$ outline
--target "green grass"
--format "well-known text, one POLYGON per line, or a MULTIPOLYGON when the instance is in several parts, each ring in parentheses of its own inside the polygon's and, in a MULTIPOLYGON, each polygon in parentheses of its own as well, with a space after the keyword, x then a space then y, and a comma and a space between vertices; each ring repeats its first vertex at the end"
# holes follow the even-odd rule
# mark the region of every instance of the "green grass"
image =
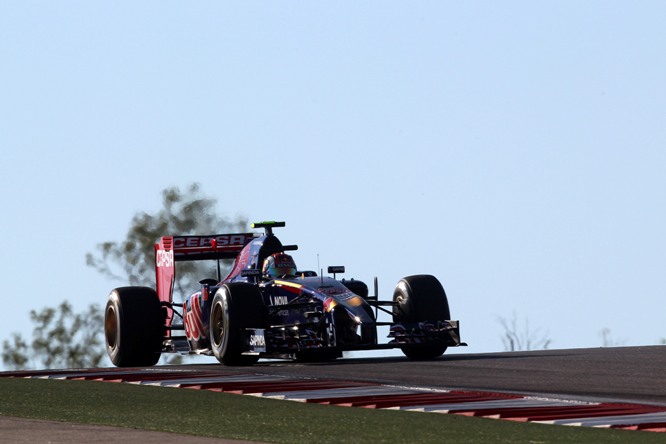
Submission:
POLYGON ((204 391, 82 381, 67 381, 28 379, 0 378, 0 415, 173 432, 204 436, 281 443, 305 442, 310 440, 322 443, 402 442, 437 443, 445 442, 544 443, 572 442, 581 443, 664 443, 664 434, 656 433, 544 425, 446 415, 315 405, 204 391))

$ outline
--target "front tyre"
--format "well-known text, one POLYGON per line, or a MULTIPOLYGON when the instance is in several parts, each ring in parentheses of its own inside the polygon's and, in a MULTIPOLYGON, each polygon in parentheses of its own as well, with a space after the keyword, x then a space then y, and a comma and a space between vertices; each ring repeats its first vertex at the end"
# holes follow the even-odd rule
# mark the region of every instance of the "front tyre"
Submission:
MULTIPOLYGON (((393 323, 416 323, 426 321, 439 321, 450 320, 450 312, 447 298, 444 290, 438 279, 431 275, 413 275, 401 279, 394 292, 393 300, 396 304, 393 310, 393 323)), ((447 345, 435 343, 429 345, 414 347, 402 347, 401 349, 407 357, 418 360, 433 359, 442 355, 447 349, 447 345)))
POLYGON ((260 291, 256 286, 244 283, 232 283, 224 285, 218 289, 212 302, 210 318, 210 337, 212 351, 219 362, 225 365, 234 366, 252 365, 258 361, 259 355, 243 355, 243 333, 246 328, 266 328, 266 312, 260 291))
POLYGON ((107 352, 113 364, 119 367, 135 367, 155 365, 160 359, 164 334, 164 323, 160 301, 154 289, 146 287, 121 287, 113 290, 109 296, 105 311, 105 339, 107 352))

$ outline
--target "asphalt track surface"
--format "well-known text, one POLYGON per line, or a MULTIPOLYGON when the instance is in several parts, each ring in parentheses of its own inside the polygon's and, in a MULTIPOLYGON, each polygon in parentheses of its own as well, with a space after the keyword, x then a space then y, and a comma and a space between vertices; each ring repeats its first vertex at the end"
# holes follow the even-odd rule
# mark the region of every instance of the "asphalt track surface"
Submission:
MULTIPOLYGON (((404 357, 343 359, 322 363, 303 363, 284 361, 261 361, 251 368, 253 372, 285 376, 323 378, 376 382, 384 384, 431 388, 485 390, 500 392, 515 392, 527 394, 544 394, 574 399, 610 401, 631 401, 666 406, 666 346, 635 347, 598 348, 479 354, 446 354, 441 358, 431 361, 412 361, 404 357)), ((208 371, 239 372, 238 368, 229 368, 214 364, 188 366, 208 371)))
MULTIPOLYGON (((629 347, 478 354, 448 354, 437 360, 416 362, 400 357, 370 358, 348 358, 322 363, 305 363, 286 361, 262 361, 250 368, 229 368, 217 364, 169 366, 174 369, 182 368, 229 375, 248 372, 302 378, 338 379, 346 381, 375 382, 388 385, 442 389, 462 389, 529 394, 576 400, 621 402, 626 401, 666 406, 666 346, 647 346, 643 347, 629 347)), ((3 431, 0 442, 104 442, 111 443, 142 442, 178 443, 235 442, 163 433, 107 427, 86 426, 0 417, 0 427, 3 431)))

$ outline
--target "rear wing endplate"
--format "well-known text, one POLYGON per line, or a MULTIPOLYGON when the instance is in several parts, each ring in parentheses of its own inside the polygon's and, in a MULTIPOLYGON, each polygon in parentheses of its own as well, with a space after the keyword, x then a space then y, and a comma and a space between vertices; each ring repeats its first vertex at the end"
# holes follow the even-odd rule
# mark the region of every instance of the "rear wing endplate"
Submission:
MULTIPOLYGON (((172 301, 172 294, 176 272, 175 262, 183 261, 234 259, 235 259, 245 246, 254 239, 257 235, 253 233, 241 233, 239 234, 226 234, 195 236, 162 236, 154 246, 155 254, 156 288, 160 301, 169 305, 172 301)), ((167 324, 169 326, 173 315, 171 308, 167 308, 167 324)))

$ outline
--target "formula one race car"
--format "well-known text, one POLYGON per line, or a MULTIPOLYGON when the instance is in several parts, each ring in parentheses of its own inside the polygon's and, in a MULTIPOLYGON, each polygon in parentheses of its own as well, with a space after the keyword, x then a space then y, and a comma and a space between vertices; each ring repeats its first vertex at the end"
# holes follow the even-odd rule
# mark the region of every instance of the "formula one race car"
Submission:
POLYGON ((328 267, 328 273, 334 277, 318 276, 316 272, 297 270, 294 261, 286 252, 298 249, 296 245, 283 245, 271 230, 275 227, 285 227, 285 222, 252 223, 252 228, 264 228, 265 234, 247 233, 198 236, 162 236, 155 245, 156 290, 148 287, 121 287, 111 291, 105 311, 105 335, 108 354, 117 367, 156 365, 163 352, 213 355, 224 365, 252 365, 262 358, 280 358, 309 360, 334 359, 342 356, 342 351, 400 348, 407 357, 414 359, 431 359, 441 356, 449 346, 460 346, 459 323, 450 319, 447 297, 441 283, 432 275, 418 275, 402 278, 395 289, 392 301, 378 301, 376 277, 374 295, 370 295, 366 284, 358 280, 336 279, 336 275, 344 272, 344 267, 328 267), (174 302, 173 294, 177 262, 194 260, 217 260, 218 278, 200 280, 200 287, 180 304, 174 302), (235 259, 234 265, 226 279, 220 276, 220 259, 235 259), (389 343, 380 344, 377 339, 377 326, 389 326, 389 343), (379 310, 392 315, 393 322, 378 322, 379 310))

